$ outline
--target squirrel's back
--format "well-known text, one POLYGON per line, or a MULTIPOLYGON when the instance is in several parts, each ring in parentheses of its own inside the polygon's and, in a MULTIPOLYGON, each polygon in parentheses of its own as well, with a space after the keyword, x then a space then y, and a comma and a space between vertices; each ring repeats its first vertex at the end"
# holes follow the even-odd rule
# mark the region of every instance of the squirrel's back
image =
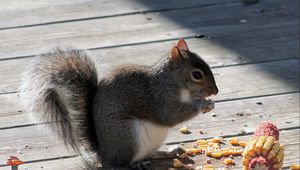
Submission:
POLYGON ((93 150, 97 147, 92 115, 92 105, 94 96, 98 82, 96 69, 94 63, 86 53, 79 50, 70 49, 64 50, 60 49, 56 49, 48 53, 40 55, 25 77, 21 89, 21 94, 25 99, 27 106, 35 115, 39 119, 44 122, 52 122, 51 127, 63 138, 65 143, 69 143, 77 152, 81 144, 90 144, 89 148, 93 150))

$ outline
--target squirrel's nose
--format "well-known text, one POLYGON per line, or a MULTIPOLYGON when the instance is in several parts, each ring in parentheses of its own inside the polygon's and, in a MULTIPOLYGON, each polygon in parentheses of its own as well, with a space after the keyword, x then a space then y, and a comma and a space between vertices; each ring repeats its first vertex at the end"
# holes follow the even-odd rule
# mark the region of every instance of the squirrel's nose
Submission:
POLYGON ((212 87, 211 90, 211 94, 215 95, 219 94, 217 93, 219 92, 217 87, 212 87))

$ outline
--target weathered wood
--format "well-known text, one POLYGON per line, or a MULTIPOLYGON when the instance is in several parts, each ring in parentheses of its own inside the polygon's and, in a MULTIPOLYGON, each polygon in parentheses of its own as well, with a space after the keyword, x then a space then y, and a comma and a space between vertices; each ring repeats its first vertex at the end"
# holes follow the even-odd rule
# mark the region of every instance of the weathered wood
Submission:
MULTIPOLYGON (((298 59, 292 59, 294 60, 277 61, 255 64, 244 65, 238 66, 218 68, 213 69, 213 71, 216 75, 216 81, 219 88, 221 92, 214 98, 217 100, 231 100, 235 99, 276 94, 293 92, 298 90, 299 84, 299 75, 294 73, 299 69, 298 59)), ((20 103, 20 98, 18 98, 17 94, 7 94, 3 95, 0 95, 0 104, 4 106, 1 111, 3 119, 3 123, 2 127, 15 125, 13 126, 19 125, 19 120, 14 123, 12 118, 5 115, 14 115, 15 117, 19 117, 15 115, 20 115, 24 112, 24 108, 20 103)), ((100 67, 102 68, 106 66, 101 64, 100 67)), ((12 84, 9 85, 12 87, 12 84)))
POLYGON ((250 30, 261 28, 268 28, 286 25, 298 25, 298 9, 294 3, 285 3, 285 8, 278 9, 278 3, 282 1, 276 1, 273 3, 263 3, 264 1, 260 4, 260 8, 266 8, 272 12, 267 12, 262 15, 257 8, 257 6, 242 6, 238 4, 227 5, 225 6, 204 7, 199 10, 198 8, 186 10, 170 11, 165 12, 158 15, 153 13, 142 15, 132 15, 102 19, 58 24, 36 27, 25 28, 5 30, 0 30, 0 58, 6 58, 33 55, 46 51, 50 47, 56 46, 64 44, 77 46, 84 49, 89 48, 95 48, 128 44, 133 43, 143 43, 151 41, 157 41, 176 38, 180 37, 193 36, 198 33, 210 35, 216 35, 220 33, 230 33, 241 31, 246 32, 250 30), (238 11, 240 17, 248 22, 242 23, 235 18, 238 11), (152 20, 147 20, 147 18, 152 18, 152 20), (217 14, 215 11, 219 11, 217 14))
POLYGON ((221 0, 203 1, 192 0, 187 3, 183 3, 179 0, 167 1, 153 0, 150 5, 144 4, 148 2, 145 0, 136 1, 132 0, 124 0, 120 1, 116 0, 64 0, 63 2, 56 0, 47 0, 39 1, 35 0, 27 1, 14 0, 8 1, 0 1, 0 21, 7 21, 5 22, 0 22, 0 29, 9 29, 17 27, 31 26, 44 24, 48 24, 60 22, 72 22, 79 20, 101 18, 124 15, 142 13, 153 11, 176 9, 182 9, 192 7, 211 5, 220 5, 235 2, 233 1, 225 2, 221 0))
MULTIPOLYGON (((294 130, 282 131, 280 135, 280 142, 285 145, 285 154, 284 167, 289 167, 290 164, 298 163, 299 155, 294 151, 298 151, 300 149, 299 132, 299 128, 294 130)), ((63 159, 56 158, 56 160, 45 161, 42 159, 36 161, 38 162, 25 164, 20 166, 20 168, 37 169, 43 169, 47 170, 58 169, 56 170, 65 169, 79 169, 77 168, 83 165, 79 163, 81 160, 77 157, 73 158, 69 158, 63 159)), ((165 170, 170 167, 171 167, 172 163, 171 164, 172 159, 161 159, 156 158, 156 159, 151 161, 156 170, 165 170)), ((208 157, 202 155, 198 155, 192 158, 195 162, 194 166, 200 166, 205 164, 208 157)), ((241 168, 241 157, 235 157, 236 166, 228 169, 235 169, 237 170, 241 168)), ((223 167, 221 161, 213 159, 212 161, 213 165, 223 167)), ((253 136, 249 135, 250 136, 237 137, 238 139, 243 140, 248 140, 253 136)), ((180 147, 187 148, 191 147, 193 143, 186 143, 180 147)), ((163 146, 160 150, 168 150, 169 147, 174 147, 171 145, 167 146, 163 146)), ((8 167, 0 167, 0 170, 3 169, 3 170, 8 167)), ((227 139, 229 138, 224 138, 227 139)))
MULTIPOLYGON (((199 115, 189 122, 187 122, 192 133, 189 135, 180 134, 178 130, 180 125, 171 129, 168 137, 164 143, 177 143, 189 140, 195 140, 201 138, 208 138, 216 136, 236 136, 238 131, 243 129, 247 132, 253 132, 257 126, 258 123, 265 121, 271 121, 277 124, 279 128, 286 129, 299 126, 299 107, 297 107, 299 100, 299 93, 295 94, 291 94, 240 100, 217 103, 215 112, 218 117, 211 117, 210 114, 199 115), (237 111, 238 112, 244 113, 244 116, 236 116, 237 111), (263 105, 256 105, 257 100, 263 103, 263 105), (197 130, 202 130, 206 134, 200 134, 197 130), (281 102, 281 106, 277 104, 281 102), (234 122, 231 121, 233 118, 234 122)), ((13 155, 20 156, 22 159, 27 160, 46 159, 55 157, 68 156, 72 155, 73 153, 66 150, 61 140, 58 139, 44 132, 45 130, 39 126, 29 126, 27 127, 7 129, 0 130, 0 136, 6 136, 0 142, 0 162, 9 155, 13 155), (19 149, 23 153, 21 154, 17 153, 19 149)), ((0 118, 1 123, 9 122, 10 120, 0 118)))
MULTIPOLYGON (((212 69, 215 76, 217 84, 221 90, 216 99, 219 100, 232 99, 236 98, 256 96, 273 94, 274 93, 284 93, 294 91, 298 91, 299 83, 299 78, 298 74, 295 74, 299 68, 299 59, 291 59, 289 60, 279 61, 275 61, 263 63, 259 63, 246 65, 240 65, 232 67, 228 67, 218 68, 212 69)), ((15 82, 8 83, 2 84, 0 91, 5 92, 16 91, 20 84, 21 80, 20 75, 16 74, 15 82)), ((100 78, 106 71, 110 70, 113 65, 98 61, 99 64, 97 65, 99 72, 100 78)), ((7 75, 1 75, 4 81, 7 75)))
MULTIPOLYGON (((289 27, 283 27, 259 30, 255 30, 248 33, 240 33, 239 36, 233 36, 236 34, 228 34, 217 38, 213 38, 213 41, 202 39, 189 39, 187 41, 191 49, 197 53, 209 63, 211 67, 215 67, 246 63, 258 62, 275 60, 288 58, 299 57, 299 36, 295 36, 298 32, 298 27, 289 27), (223 43, 225 47, 218 45, 223 43), (278 33, 282 36, 277 37, 278 33)), ((106 65, 112 67, 124 63, 142 64, 150 65, 159 59, 164 54, 165 54, 176 41, 161 42, 157 43, 143 44, 125 47, 119 47, 107 49, 90 50, 90 54, 98 59, 101 64, 100 70, 104 70, 101 65, 106 65), (139 55, 145 53, 146 51, 146 55, 139 55)), ((5 60, 0 62, 0 89, 0 93, 11 92, 16 90, 22 77, 22 74, 31 63, 31 59, 24 58, 26 59, 11 60, 5 60)))

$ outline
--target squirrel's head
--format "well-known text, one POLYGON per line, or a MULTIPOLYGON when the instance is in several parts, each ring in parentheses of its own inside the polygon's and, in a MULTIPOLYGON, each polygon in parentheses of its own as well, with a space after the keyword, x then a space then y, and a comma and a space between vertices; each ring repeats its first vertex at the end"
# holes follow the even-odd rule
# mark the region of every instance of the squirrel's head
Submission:
POLYGON ((210 68, 207 63, 196 54, 190 51, 184 39, 181 38, 178 42, 177 45, 172 48, 170 55, 171 59, 172 71, 175 75, 178 80, 188 89, 192 98, 204 98, 213 95, 217 95, 218 91, 213 74, 210 68))

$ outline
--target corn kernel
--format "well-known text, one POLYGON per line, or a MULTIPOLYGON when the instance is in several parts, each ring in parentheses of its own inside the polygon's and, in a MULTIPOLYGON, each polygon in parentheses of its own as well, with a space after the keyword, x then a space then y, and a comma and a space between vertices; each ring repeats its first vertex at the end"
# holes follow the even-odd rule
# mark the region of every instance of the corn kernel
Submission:
POLYGON ((191 148, 190 151, 191 152, 194 154, 198 154, 202 153, 203 150, 201 149, 195 148, 191 148))
POLYGON ((217 158, 217 159, 222 157, 222 153, 220 152, 212 152, 211 155, 211 157, 216 158, 217 158))
POLYGON ((268 154, 267 159, 270 160, 275 157, 279 150, 280 150, 280 146, 279 142, 276 141, 273 146, 271 150, 268 154))
POLYGON ((242 163, 243 166, 248 166, 250 162, 250 160, 245 158, 243 158, 242 163))
POLYGON ((229 166, 236 164, 234 163, 236 162, 232 159, 230 158, 226 158, 222 161, 224 165, 229 166))
POLYGON ((284 154, 284 146, 280 146, 280 148, 275 158, 275 162, 281 162, 282 158, 283 160, 284 154))
POLYGON ((206 164, 203 168, 203 170, 214 170, 215 168, 213 165, 209 164, 207 166, 206 164))
POLYGON ((182 129, 181 127, 179 131, 182 133, 185 134, 191 133, 190 132, 187 127, 182 127, 182 129))
POLYGON ((208 140, 210 141, 208 142, 216 143, 220 143, 224 140, 223 139, 222 137, 216 137, 208 140))
POLYGON ((245 148, 247 144, 247 142, 245 141, 240 141, 238 142, 239 146, 240 146, 245 148))
POLYGON ((290 165, 290 169, 293 170, 300 170, 300 164, 292 164, 294 165, 290 165))
POLYGON ((260 136, 256 144, 256 146, 255 150, 257 154, 257 155, 261 155, 262 147, 263 147, 265 142, 266 142, 266 136, 260 136))
POLYGON ((227 156, 231 155, 231 151, 229 150, 223 150, 221 151, 222 155, 223 156, 227 156))
POLYGON ((271 136, 268 136, 267 140, 264 145, 262 151, 262 155, 264 156, 268 155, 267 154, 271 149, 275 141, 275 138, 271 136))
POLYGON ((248 166, 244 166, 243 165, 242 170, 249 170, 248 166))
POLYGON ((230 142, 228 143, 234 146, 238 146, 239 144, 239 142, 237 138, 232 138, 228 140, 230 142))
POLYGON ((196 143, 200 145, 205 145, 209 143, 209 141, 205 140, 197 140, 196 143))

